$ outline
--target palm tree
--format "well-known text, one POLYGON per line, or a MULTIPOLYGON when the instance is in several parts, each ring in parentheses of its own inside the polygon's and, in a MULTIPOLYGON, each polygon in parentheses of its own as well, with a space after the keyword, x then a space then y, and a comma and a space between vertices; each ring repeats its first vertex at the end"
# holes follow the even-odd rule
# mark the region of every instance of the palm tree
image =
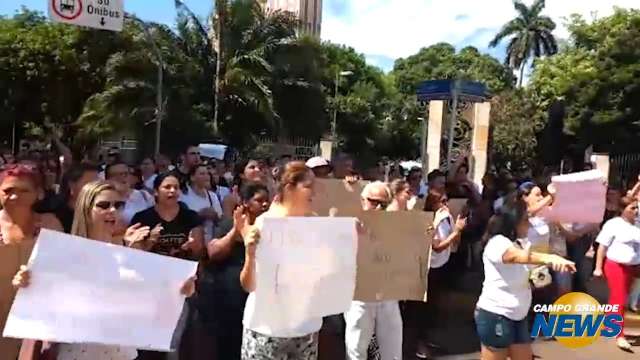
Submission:
POLYGON ((557 54, 558 49, 558 45, 552 33, 556 26, 555 22, 547 16, 540 15, 545 6, 545 0, 537 0, 528 8, 523 2, 515 0, 514 6, 519 15, 516 18, 506 23, 490 43, 489 47, 496 47, 505 37, 510 37, 505 63, 513 69, 520 69, 519 86, 522 86, 524 71, 526 64, 531 57, 536 58, 542 56, 557 54))

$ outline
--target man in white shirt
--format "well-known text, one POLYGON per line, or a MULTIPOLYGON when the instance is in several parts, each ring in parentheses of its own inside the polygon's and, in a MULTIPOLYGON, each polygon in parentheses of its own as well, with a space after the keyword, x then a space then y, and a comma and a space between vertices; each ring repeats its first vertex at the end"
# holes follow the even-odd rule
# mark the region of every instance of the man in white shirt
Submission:
MULTIPOLYGON (((350 309, 344 314, 346 325, 345 339, 348 360, 367 360, 368 348, 372 338, 375 334, 380 350, 381 360, 389 360, 402 359, 402 332, 403 326, 398 301, 365 302, 357 301, 352 301, 350 309)), ((374 182, 365 186, 361 194, 362 207, 364 211, 382 211, 390 203, 392 198, 390 190, 386 184, 381 182, 374 182)))

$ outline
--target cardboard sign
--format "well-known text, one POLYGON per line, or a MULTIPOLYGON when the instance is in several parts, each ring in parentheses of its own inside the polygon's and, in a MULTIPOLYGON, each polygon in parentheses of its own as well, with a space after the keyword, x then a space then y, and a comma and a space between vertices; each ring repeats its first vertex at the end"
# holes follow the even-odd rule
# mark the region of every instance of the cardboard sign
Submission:
POLYGON ((371 211, 359 213, 358 217, 364 227, 364 233, 359 238, 357 264, 358 264, 354 300, 369 302, 389 300, 407 300, 426 301, 426 294, 429 264, 431 252, 433 213, 414 211, 401 211, 395 212, 371 211))
POLYGON ((362 181, 352 184, 348 184, 345 180, 331 179, 316 179, 315 186, 315 195, 312 201, 312 210, 319 216, 330 216, 332 207, 335 212, 334 216, 339 217, 352 217, 358 214, 361 210, 361 198, 360 194, 367 183, 362 181))

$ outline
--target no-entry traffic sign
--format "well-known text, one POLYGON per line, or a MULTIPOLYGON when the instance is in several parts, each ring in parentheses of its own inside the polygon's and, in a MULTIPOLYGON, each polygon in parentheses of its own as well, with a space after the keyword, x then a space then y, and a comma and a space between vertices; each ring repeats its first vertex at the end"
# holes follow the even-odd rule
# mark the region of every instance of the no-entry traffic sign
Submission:
POLYGON ((124 15, 123 0, 48 0, 49 17, 54 21, 63 23, 114 31, 121 31, 123 27, 124 15))

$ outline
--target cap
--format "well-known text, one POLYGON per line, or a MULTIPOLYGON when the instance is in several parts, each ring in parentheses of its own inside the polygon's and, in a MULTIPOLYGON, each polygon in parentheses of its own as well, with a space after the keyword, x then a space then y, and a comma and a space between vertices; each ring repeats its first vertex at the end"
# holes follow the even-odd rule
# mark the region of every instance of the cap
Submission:
POLYGON ((329 162, 325 159, 321 157, 313 157, 306 161, 306 166, 311 169, 318 167, 326 166, 330 166, 329 162))

